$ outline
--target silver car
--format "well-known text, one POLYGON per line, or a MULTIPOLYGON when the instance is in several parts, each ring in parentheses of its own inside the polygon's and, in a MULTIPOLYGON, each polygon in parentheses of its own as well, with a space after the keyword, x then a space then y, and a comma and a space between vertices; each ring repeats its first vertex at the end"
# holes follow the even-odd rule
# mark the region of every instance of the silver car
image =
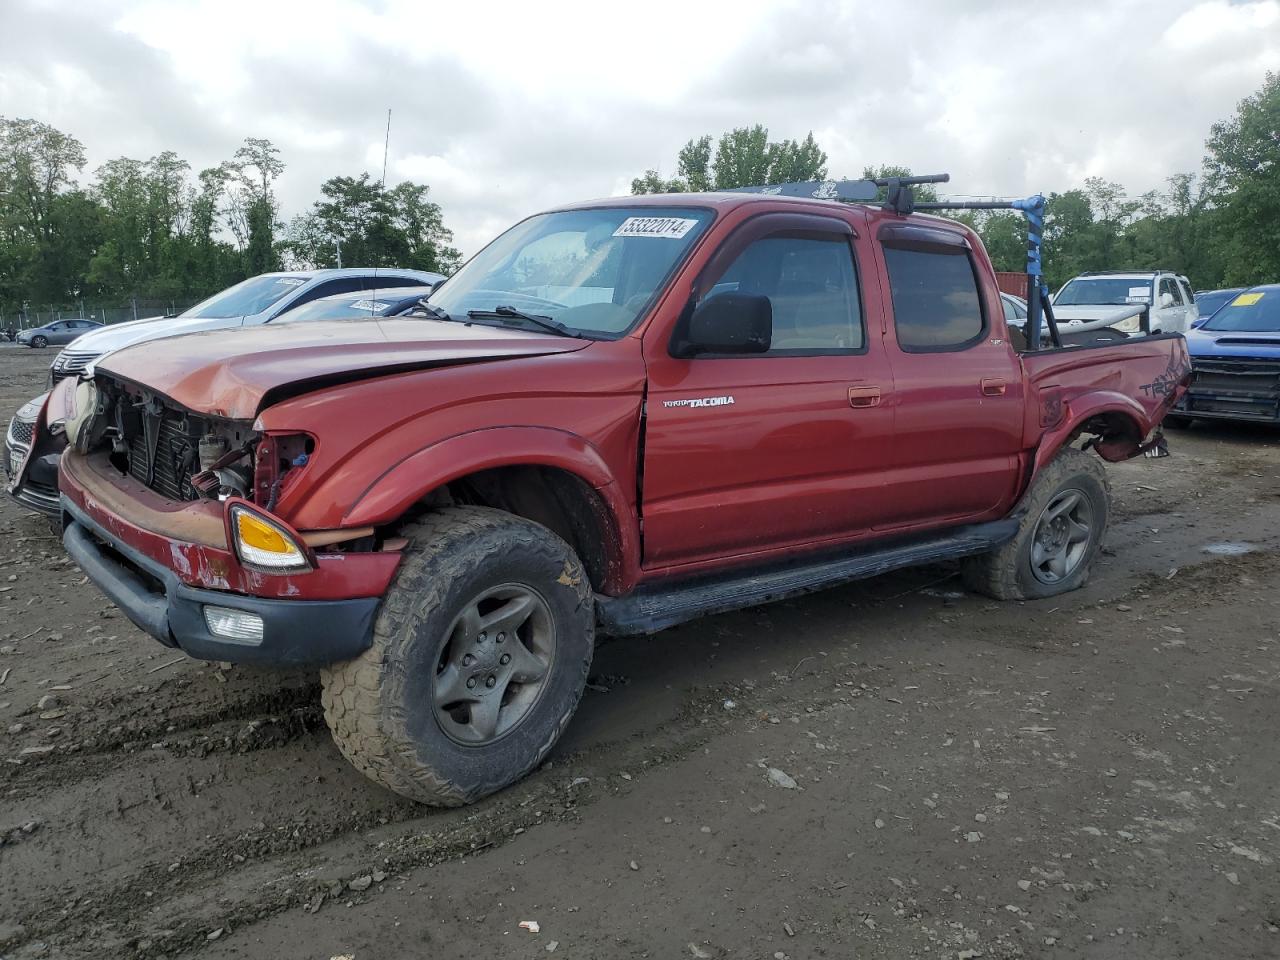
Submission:
POLYGON ((52 344, 68 344, 89 332, 102 329, 104 325, 96 321, 83 319, 56 320, 40 327, 21 330, 16 337, 17 343, 27 345, 33 348, 42 348, 52 344))
POLYGON ((433 286, 444 280, 443 274, 386 267, 330 269, 263 274, 246 280, 215 295, 175 317, 150 318, 102 327, 81 337, 70 347, 61 351, 51 365, 50 384, 78 373, 104 355, 134 344, 182 334, 268 323, 307 303, 332 295, 387 288, 433 286))

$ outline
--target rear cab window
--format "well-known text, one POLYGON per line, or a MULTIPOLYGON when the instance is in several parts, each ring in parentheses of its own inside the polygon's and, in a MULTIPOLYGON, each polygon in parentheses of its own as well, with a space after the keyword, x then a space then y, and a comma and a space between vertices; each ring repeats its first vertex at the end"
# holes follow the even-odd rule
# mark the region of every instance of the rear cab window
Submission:
POLYGON ((881 241, 889 282, 895 329, 899 347, 906 352, 937 352, 963 350, 981 341, 986 329, 986 320, 975 269, 969 249, 959 236, 930 228, 907 228, 890 232, 882 231, 881 241))

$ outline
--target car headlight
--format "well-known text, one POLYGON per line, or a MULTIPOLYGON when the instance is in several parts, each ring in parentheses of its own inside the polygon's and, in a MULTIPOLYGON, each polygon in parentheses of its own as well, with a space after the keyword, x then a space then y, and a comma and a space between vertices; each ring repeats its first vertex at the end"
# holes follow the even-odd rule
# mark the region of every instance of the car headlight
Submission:
POLYGON ((1111 326, 1112 329, 1128 334, 1132 334, 1140 332, 1141 328, 1141 315, 1135 315, 1111 326))
POLYGON ((83 436, 87 441, 88 435, 86 429, 96 414, 99 400, 97 389, 93 381, 82 381, 76 384, 74 392, 74 411, 64 422, 68 443, 80 453, 88 452, 80 448, 79 441, 83 436))
POLYGON ((42 394, 42 395, 22 405, 15 414, 15 418, 21 422, 30 423, 34 423, 38 418, 39 412, 48 394, 42 394))
POLYGON ((243 566, 265 573, 292 573, 310 570, 313 566, 308 550, 285 527, 241 503, 235 503, 230 508, 230 532, 235 551, 243 566))

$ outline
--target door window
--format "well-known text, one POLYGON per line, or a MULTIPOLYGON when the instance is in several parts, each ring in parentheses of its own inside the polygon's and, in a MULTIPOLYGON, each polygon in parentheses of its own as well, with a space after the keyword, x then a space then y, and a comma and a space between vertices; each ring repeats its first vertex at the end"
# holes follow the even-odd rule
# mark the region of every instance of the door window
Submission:
POLYGON ((414 286, 428 286, 427 282, 421 279, 392 275, 380 275, 364 278, 363 289, 370 290, 414 286))
POLYGON ((1173 306, 1182 306, 1184 302, 1179 286, 1170 278, 1163 278, 1160 282, 1160 293, 1162 297, 1167 292, 1173 299, 1173 306))
POLYGON ((963 248, 936 248, 928 250, 893 247, 886 244, 883 249, 890 283, 895 325, 899 346, 906 352, 954 351, 964 349, 978 342, 986 327, 974 269, 967 251, 963 248))
POLYGON ((764 356, 792 356, 855 353, 865 350, 865 337, 857 277, 848 240, 843 236, 822 236, 807 232, 769 235, 753 242, 732 262, 707 293, 707 297, 734 291, 766 296, 772 305, 773 329, 771 348, 764 356))

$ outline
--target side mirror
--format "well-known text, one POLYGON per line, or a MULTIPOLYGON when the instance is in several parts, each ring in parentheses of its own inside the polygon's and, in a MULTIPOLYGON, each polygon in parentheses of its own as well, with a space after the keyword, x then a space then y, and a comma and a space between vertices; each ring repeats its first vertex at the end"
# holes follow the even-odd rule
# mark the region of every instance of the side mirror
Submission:
POLYGON ((772 304, 767 296, 734 292, 724 292, 707 298, 685 313, 677 327, 671 348, 672 356, 687 358, 702 354, 759 354, 769 351, 772 337, 772 304))
POLYGON ((1159 303, 1162 308, 1170 307, 1174 305, 1174 298, 1171 293, 1165 292, 1160 295, 1159 303))

